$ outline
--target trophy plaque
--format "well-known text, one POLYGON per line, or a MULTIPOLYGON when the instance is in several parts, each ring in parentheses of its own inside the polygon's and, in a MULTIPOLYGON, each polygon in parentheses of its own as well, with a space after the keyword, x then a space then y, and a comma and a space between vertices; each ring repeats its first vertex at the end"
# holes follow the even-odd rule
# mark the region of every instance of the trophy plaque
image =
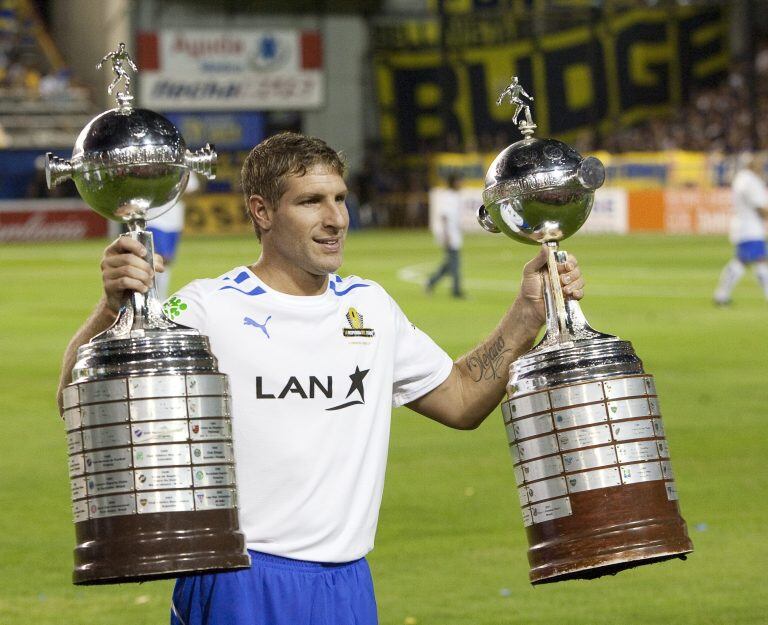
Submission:
POLYGON ((590 328, 577 301, 564 299, 556 264, 566 260, 566 253, 558 249, 558 242, 572 235, 587 221, 594 199, 594 191, 604 183, 605 173, 602 163, 594 157, 583 158, 576 150, 559 141, 532 137, 536 127, 523 97, 530 98, 515 79, 498 100, 508 96, 516 107, 514 119, 525 113, 518 125, 524 138, 501 151, 488 169, 478 220, 483 228, 524 243, 544 245, 548 253, 547 269, 543 274, 547 329, 539 344, 510 365, 510 378, 502 408, 529 547, 530 579, 533 585, 577 578, 595 578, 640 565, 685 556, 693 550, 679 506, 655 384, 629 342, 590 328))
MULTIPOLYGON (((183 574, 249 567, 250 561, 238 523, 228 378, 219 371, 207 338, 195 330, 173 323, 164 313, 153 284, 146 294, 133 292, 112 327, 79 348, 71 382, 63 391, 64 420, 66 424, 72 504, 76 534, 74 584, 103 584, 176 577, 183 574)), ((127 225, 127 235, 141 242, 147 251, 145 260, 153 265, 153 239, 144 224, 172 207, 186 187, 191 170, 212 179, 217 155, 211 146, 190 153, 178 129, 161 114, 131 106, 130 81, 125 65, 137 70, 122 44, 107 56, 115 74, 109 93, 123 80, 116 108, 103 112, 88 123, 77 138, 71 159, 65 160, 47 154, 46 174, 49 188, 71 177, 84 201, 99 214, 127 225)))

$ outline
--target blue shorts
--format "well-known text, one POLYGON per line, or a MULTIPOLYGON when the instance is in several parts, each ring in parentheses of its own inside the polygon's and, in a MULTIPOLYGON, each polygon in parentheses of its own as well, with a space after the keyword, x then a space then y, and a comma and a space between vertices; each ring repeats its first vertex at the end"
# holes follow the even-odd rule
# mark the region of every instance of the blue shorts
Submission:
POLYGON ((194 575, 177 579, 174 591, 171 612, 171 625, 377 625, 378 621, 372 580, 367 561, 363 558, 349 563, 327 564, 289 559, 248 550, 252 563, 250 568, 232 572, 194 575))
POLYGON ((747 241, 737 244, 736 250, 738 259, 743 263, 747 264, 764 260, 766 259, 766 245, 764 241, 760 240, 754 241, 747 241))
POLYGON ((160 254, 165 262, 170 262, 174 259, 180 236, 180 232, 169 232, 157 229, 150 226, 146 228, 153 233, 153 241, 155 253, 160 254))

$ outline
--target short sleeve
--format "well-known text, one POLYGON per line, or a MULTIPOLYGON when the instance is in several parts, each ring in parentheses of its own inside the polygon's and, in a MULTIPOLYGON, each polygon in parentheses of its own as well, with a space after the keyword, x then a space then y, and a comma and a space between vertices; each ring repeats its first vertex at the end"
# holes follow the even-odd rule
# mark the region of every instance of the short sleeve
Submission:
POLYGON ((168 298, 163 305, 163 310, 166 316, 174 322, 198 330, 203 334, 207 334, 206 323, 207 317, 203 303, 203 290, 200 281, 194 281, 181 289, 168 298))
POLYGON ((754 206, 758 208, 764 207, 768 205, 768 189, 764 183, 756 176, 753 181, 753 188, 750 190, 752 195, 751 199, 754 206))
POLYGON ((394 365, 392 406, 398 407, 422 397, 445 381, 452 370, 453 362, 446 352, 440 347, 426 334, 411 323, 394 300, 390 299, 394 323, 394 365))

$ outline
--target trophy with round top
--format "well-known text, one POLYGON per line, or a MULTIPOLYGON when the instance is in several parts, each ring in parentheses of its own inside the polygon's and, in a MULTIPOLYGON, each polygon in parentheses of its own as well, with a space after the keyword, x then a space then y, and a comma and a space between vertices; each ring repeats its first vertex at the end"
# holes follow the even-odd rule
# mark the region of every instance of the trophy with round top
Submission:
MULTIPOLYGON (((243 568, 250 564, 238 521, 228 378, 219 371, 207 338, 194 330, 177 324, 165 316, 153 283, 145 295, 133 291, 111 327, 79 348, 70 384, 63 391, 63 405, 67 436, 72 504, 77 540, 73 578, 74 584, 102 584, 175 577, 186 573, 243 568)), ((133 107, 128 69, 137 70, 122 42, 96 66, 110 60, 115 75, 109 94, 123 81, 123 89, 116 94, 117 106, 93 118, 78 135, 70 160, 47 154, 46 173, 49 188, 71 177, 84 201, 100 215, 127 225, 127 235, 143 244, 147 263, 153 264, 153 239, 145 224, 171 208, 185 189, 191 170, 213 179, 217 157, 212 145, 191 153, 175 125, 154 111, 133 107)))
POLYGON ((581 578, 594 578, 644 564, 685 556, 694 550, 681 515, 655 384, 629 342, 591 328, 577 301, 564 299, 556 264, 566 260, 566 253, 559 249, 559 242, 576 233, 590 215, 595 191, 604 183, 605 169, 595 157, 584 157, 560 140, 534 138, 535 125, 525 98, 531 99, 515 78, 499 99, 499 105, 506 95, 516 107, 514 119, 525 113, 518 126, 524 138, 501 150, 488 169, 478 221, 486 231, 505 234, 518 242, 544 246, 548 253, 547 271, 543 272, 547 330, 537 346, 511 364, 507 400, 502 403, 502 412, 512 454, 516 483, 529 545, 530 580, 534 584, 581 578))

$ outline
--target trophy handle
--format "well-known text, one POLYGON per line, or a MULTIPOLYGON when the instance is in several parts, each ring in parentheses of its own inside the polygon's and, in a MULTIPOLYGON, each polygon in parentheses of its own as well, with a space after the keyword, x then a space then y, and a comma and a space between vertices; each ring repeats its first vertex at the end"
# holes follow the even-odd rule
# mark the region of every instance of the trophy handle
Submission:
POLYGON ((551 241, 543 244, 547 252, 547 269, 542 271, 544 286, 544 294, 546 313, 546 333, 534 350, 538 350, 586 339, 607 338, 611 336, 595 330, 589 325, 579 303, 575 300, 566 300, 563 293, 557 268, 557 264, 567 261, 567 252, 558 249, 557 241, 551 241))

